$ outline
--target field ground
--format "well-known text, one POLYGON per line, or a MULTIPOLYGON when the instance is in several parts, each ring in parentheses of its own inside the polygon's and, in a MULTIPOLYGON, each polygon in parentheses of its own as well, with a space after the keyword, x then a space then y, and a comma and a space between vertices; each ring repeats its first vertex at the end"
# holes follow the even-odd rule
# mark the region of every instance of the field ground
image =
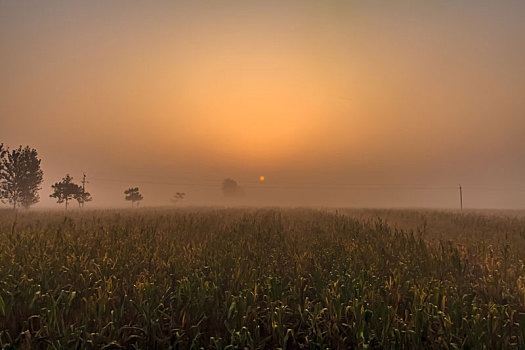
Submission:
POLYGON ((81 349, 158 348, 269 349, 273 348, 338 349, 525 349, 525 216, 523 212, 460 212, 424 210, 278 209, 195 209, 160 209, 54 212, 20 212, 16 218, 12 211, 0 211, 0 341, 3 348, 81 349))

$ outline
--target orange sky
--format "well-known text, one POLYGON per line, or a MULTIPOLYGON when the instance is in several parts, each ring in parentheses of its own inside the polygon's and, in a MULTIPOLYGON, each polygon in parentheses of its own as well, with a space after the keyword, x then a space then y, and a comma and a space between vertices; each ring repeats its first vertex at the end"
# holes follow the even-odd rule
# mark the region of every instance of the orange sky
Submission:
POLYGON ((266 204, 315 204, 324 205, 457 207, 456 185, 464 183, 468 207, 525 208, 525 22, 523 1, 363 1, 295 1, 129 1, 124 2, 90 1, 0 1, 0 141, 10 145, 27 144, 37 148, 43 159, 45 180, 40 206, 53 206, 48 186, 68 172, 78 180, 84 170, 91 179, 92 206, 125 205, 122 192, 128 185, 142 187, 146 205, 168 204, 171 192, 187 191, 189 204, 217 203, 220 199, 219 183, 226 177, 233 177, 246 187, 248 202, 266 204), (260 175, 267 177, 263 185, 257 181, 260 175))

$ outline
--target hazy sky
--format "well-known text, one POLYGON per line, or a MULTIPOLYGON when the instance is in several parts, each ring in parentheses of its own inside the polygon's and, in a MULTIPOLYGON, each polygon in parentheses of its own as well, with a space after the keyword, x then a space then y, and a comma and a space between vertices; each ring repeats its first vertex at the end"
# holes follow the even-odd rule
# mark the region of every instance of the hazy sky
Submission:
POLYGON ((451 207, 458 206, 457 184, 464 184, 466 207, 525 208, 525 1, 518 1, 248 1, 0 1, 0 141, 12 147, 20 144, 35 147, 41 155, 45 178, 39 206, 51 206, 50 186, 68 172, 79 181, 83 170, 90 180, 89 189, 95 198, 91 206, 124 205, 122 190, 132 185, 141 186, 145 205, 166 204, 174 192, 188 192, 188 203, 216 203, 220 198, 220 181, 230 176, 246 187, 246 199, 254 203, 368 206, 406 206, 451 207), (260 175, 267 177, 264 183, 257 180, 260 175))

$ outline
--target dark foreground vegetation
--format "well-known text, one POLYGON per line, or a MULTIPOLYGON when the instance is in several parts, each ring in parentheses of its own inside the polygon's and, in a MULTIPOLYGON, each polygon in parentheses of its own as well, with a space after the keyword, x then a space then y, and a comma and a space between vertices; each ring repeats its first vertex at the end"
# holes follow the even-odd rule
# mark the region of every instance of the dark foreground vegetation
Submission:
POLYGON ((525 218, 517 216, 508 217, 436 212, 387 212, 388 222, 370 218, 383 213, 332 212, 301 209, 180 209, 160 210, 53 213, 35 212, 20 213, 14 226, 14 212, 0 212, 0 338, 3 348, 97 349, 102 348, 226 348, 387 349, 525 349, 525 218), (408 223, 420 229, 412 231, 396 229, 408 223))

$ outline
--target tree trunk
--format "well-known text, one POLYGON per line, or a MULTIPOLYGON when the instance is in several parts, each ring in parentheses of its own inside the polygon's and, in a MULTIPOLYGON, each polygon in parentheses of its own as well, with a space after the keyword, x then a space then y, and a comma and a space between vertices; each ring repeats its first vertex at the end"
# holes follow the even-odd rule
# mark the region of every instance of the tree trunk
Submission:
POLYGON ((66 197, 65 202, 65 207, 67 211, 68 208, 68 200, 66 197))

